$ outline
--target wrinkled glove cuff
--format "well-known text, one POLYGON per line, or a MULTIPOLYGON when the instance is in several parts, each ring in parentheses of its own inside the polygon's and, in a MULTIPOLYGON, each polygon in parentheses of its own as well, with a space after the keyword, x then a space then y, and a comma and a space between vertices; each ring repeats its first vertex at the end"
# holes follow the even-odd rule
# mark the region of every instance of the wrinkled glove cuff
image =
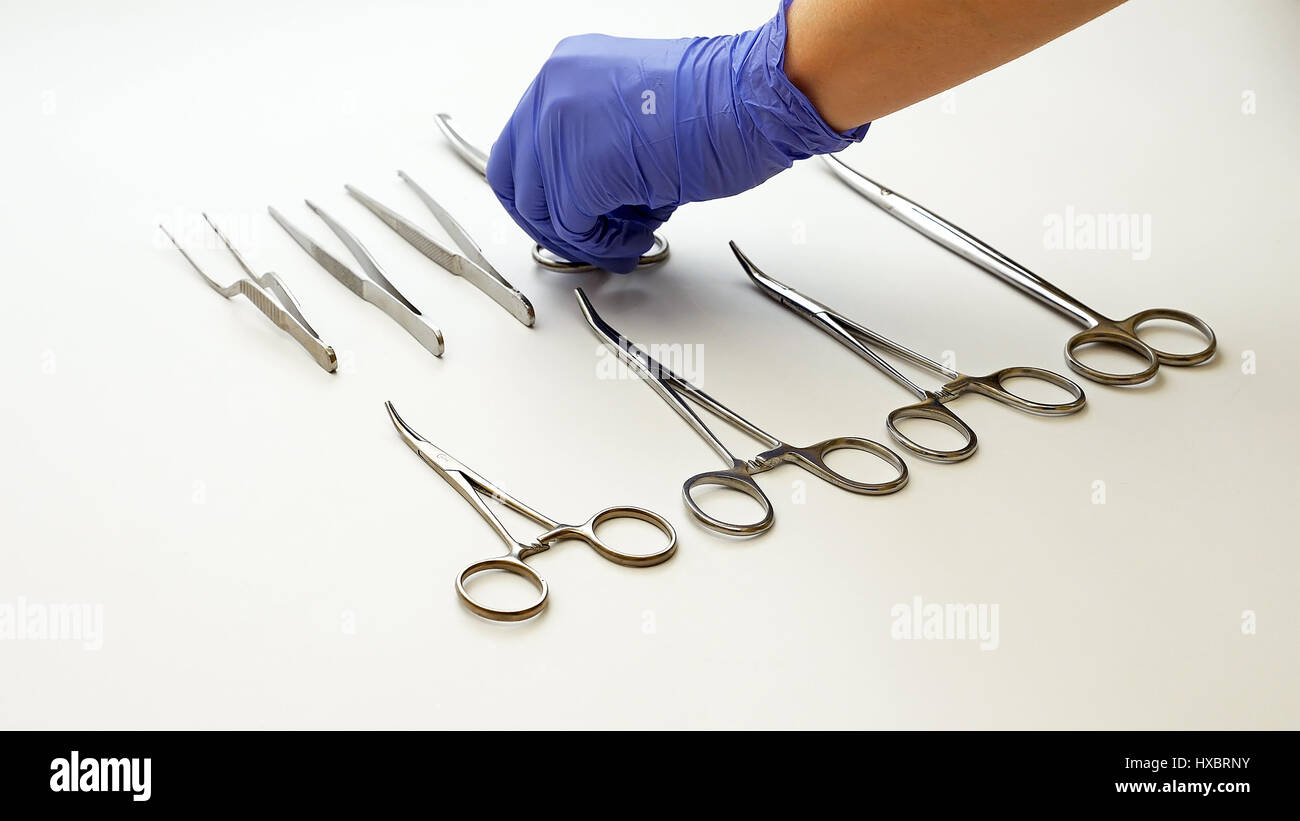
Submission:
POLYGON ((738 95, 756 127, 789 162, 820 154, 837 152, 865 138, 870 124, 865 124, 846 132, 837 132, 828 126, 806 95, 793 85, 784 72, 784 62, 787 33, 786 12, 794 0, 781 0, 776 16, 753 33, 757 36, 737 65, 736 86, 738 95))

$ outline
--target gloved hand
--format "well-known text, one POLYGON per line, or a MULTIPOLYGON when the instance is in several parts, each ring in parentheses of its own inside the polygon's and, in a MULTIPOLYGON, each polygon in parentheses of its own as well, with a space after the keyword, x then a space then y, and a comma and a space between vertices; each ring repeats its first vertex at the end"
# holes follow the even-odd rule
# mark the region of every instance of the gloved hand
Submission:
POLYGON ((486 178, 508 212, 532 239, 564 257, 623 274, 632 271, 652 242, 652 233, 683 203, 726 197, 754 187, 802 158, 839 150, 865 137, 868 125, 840 134, 827 126, 805 95, 792 85, 783 72, 786 33, 785 10, 793 0, 782 0, 777 15, 758 29, 731 36, 666 40, 616 38, 592 33, 562 40, 525 93, 490 154, 486 178))

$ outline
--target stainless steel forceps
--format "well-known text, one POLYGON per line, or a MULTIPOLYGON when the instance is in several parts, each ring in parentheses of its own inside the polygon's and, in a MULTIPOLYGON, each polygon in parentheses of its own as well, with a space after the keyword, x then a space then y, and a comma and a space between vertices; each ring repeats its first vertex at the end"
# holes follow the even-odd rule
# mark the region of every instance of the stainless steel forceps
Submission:
POLYGON ((1064 376, 1036 367, 1007 367, 982 377, 972 377, 958 372, 892 341, 836 312, 832 309, 763 273, 732 241, 730 247, 747 274, 763 293, 813 324, 914 394, 921 402, 899 408, 888 414, 886 424, 891 436, 900 444, 922 458, 941 463, 961 461, 972 456, 979 444, 975 432, 944 404, 966 393, 977 393, 1022 411, 1047 416, 1065 415, 1080 411, 1086 402, 1082 388, 1064 376), (918 418, 939 422, 955 430, 965 438, 965 445, 953 450, 934 449, 918 443, 899 429, 898 422, 918 418), (1056 404, 1036 402, 1014 394, 1004 386, 1005 379, 1030 378, 1050 384, 1071 394, 1072 401, 1056 404), (869 346, 875 346, 915 365, 945 377, 950 380, 933 392, 923 389, 882 358, 869 346))
POLYGON ((425 204, 462 253, 455 253, 431 237, 417 225, 351 185, 345 185, 345 190, 400 236, 427 257, 448 272, 468 280, 526 326, 533 326, 536 312, 529 300, 494 268, 468 233, 433 197, 404 172, 399 170, 397 175, 409 185, 425 204))
MULTIPOLYGON (((455 152, 463 161, 486 179, 488 155, 461 136, 450 123, 451 118, 450 114, 440 113, 435 116, 436 124, 455 152)), ((531 255, 536 263, 552 270, 574 273, 588 272, 598 270, 595 266, 585 263, 570 261, 559 256, 540 245, 536 244, 531 255)), ((640 258, 638 267, 647 267, 663 263, 669 256, 669 246, 668 241, 655 233, 652 246, 648 252, 640 258)))
POLYGON ((825 162, 838 177, 870 202, 937 243, 1085 326, 1085 330, 1075 334, 1066 342, 1065 357, 1070 368, 1084 377, 1108 385, 1137 385, 1154 378, 1160 365, 1191 366, 1208 362, 1215 354, 1216 340, 1212 329, 1200 318, 1181 310, 1158 308, 1140 311, 1125 319, 1116 320, 1099 313, 967 232, 900 194, 873 181, 832 156, 823 155, 825 162), (1207 346, 1195 353, 1179 354, 1159 350, 1141 339, 1138 333, 1140 327, 1152 321, 1170 321, 1190 327, 1206 339, 1207 346), (1114 345, 1135 353, 1147 363, 1145 367, 1134 373, 1111 373, 1088 366, 1078 358, 1079 349, 1096 344, 1114 345))
POLYGON ((859 494, 878 495, 899 491, 908 482, 908 470, 902 459, 886 446, 871 440, 853 436, 836 437, 805 447, 792 446, 761 429, 658 362, 635 343, 624 337, 601 318, 582 289, 576 289, 575 293, 584 316, 596 335, 667 402, 714 450, 729 465, 728 469, 700 473, 686 480, 682 489, 685 504, 696 519, 711 529, 731 536, 755 536, 766 532, 775 523, 771 502, 752 477, 786 463, 794 464, 836 487, 859 494), (723 521, 706 513, 692 496, 692 490, 703 486, 718 486, 741 492, 759 504, 764 512, 761 519, 751 524, 736 524, 723 521), (826 455, 838 450, 855 450, 872 454, 898 471, 897 477, 882 483, 857 482, 827 466, 826 455), (734 456, 688 404, 689 398, 720 419, 758 440, 769 448, 747 461, 734 456))
POLYGON ((306 204, 339 238, 360 264, 367 277, 362 277, 321 247, 309 236, 291 223, 273 207, 268 208, 269 215, 325 270, 357 296, 383 311, 433 355, 441 356, 444 351, 443 335, 439 329, 428 324, 421 313, 388 279, 371 254, 354 235, 308 199, 306 204))
POLYGON ((333 348, 325 344, 303 315, 300 304, 280 278, 273 272, 256 274, 241 254, 208 216, 205 212, 203 218, 234 257, 246 276, 227 286, 221 286, 206 274, 165 227, 158 225, 161 230, 208 286, 228 300, 241 294, 278 327, 295 339, 323 369, 331 373, 337 370, 337 359, 333 348))
POLYGON ((403 421, 390 401, 385 406, 394 425, 405 444, 453 487, 475 509, 507 546, 507 553, 469 564, 456 576, 456 590, 463 604, 477 615, 496 621, 519 621, 538 615, 546 606, 549 592, 547 582, 523 560, 549 549, 554 543, 568 539, 577 539, 585 542, 603 557, 620 565, 638 567, 657 565, 670 559, 677 548, 677 536, 671 524, 660 515, 640 507, 622 506, 601 510, 579 525, 568 525, 557 523, 511 496, 428 441, 403 421), (527 607, 511 610, 493 608, 475 600, 465 587, 473 575, 492 570, 508 572, 528 580, 538 591, 539 597, 527 607), (650 554, 628 554, 611 547, 598 536, 596 531, 601 525, 617 519, 633 519, 647 522, 660 530, 669 540, 665 546, 650 554), (545 528, 544 532, 527 542, 516 540, 480 495, 484 494, 545 528))

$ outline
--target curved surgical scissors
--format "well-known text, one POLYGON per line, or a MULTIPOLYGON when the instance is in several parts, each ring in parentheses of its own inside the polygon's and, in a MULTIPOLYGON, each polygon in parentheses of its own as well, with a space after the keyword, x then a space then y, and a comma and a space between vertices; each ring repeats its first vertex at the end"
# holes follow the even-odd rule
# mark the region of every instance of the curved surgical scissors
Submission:
POLYGON ((1085 326, 1066 342, 1065 357, 1070 368, 1084 377, 1107 385, 1137 385, 1153 379, 1160 365, 1191 366, 1205 363, 1213 357, 1216 349, 1216 338, 1210 326, 1198 317, 1181 310, 1158 308, 1140 311, 1124 319, 1113 319, 1096 311, 962 229, 896 192, 875 182, 830 155, 822 157, 835 175, 873 204, 948 249, 1085 326), (1172 353, 1155 348, 1139 337, 1138 329, 1146 323, 1160 320, 1174 322, 1190 327, 1204 338, 1208 344, 1201 351, 1185 354, 1172 353), (1145 367, 1134 373, 1113 373, 1088 366, 1077 357, 1080 349, 1095 343, 1118 346, 1136 354, 1146 362, 1145 367))
MULTIPOLYGON (((435 121, 440 131, 460 158, 486 179, 488 155, 465 139, 450 123, 451 118, 450 114, 440 113, 435 116, 435 121)), ((598 270, 595 266, 585 263, 571 261, 557 255, 537 243, 532 252, 532 257, 536 263, 549 269, 571 273, 580 273, 598 270)), ((641 257, 638 266, 642 268, 657 265, 665 261, 669 255, 669 245, 667 240, 655 234, 653 238, 653 244, 649 251, 641 257)))
POLYGON ((546 550, 559 540, 573 539, 584 541, 603 557, 620 565, 638 567, 657 565, 671 558, 677 548, 677 537, 673 526, 659 514, 638 507, 622 506, 601 510, 579 525, 559 524, 511 496, 425 439, 402 419, 390 401, 385 406, 394 425, 405 444, 460 493, 492 528, 507 546, 506 554, 468 564, 456 577, 456 590, 462 602, 475 614, 494 621, 521 621, 537 615, 546 607, 549 593, 547 582, 523 560, 546 550), (510 610, 497 609, 476 601, 466 589, 469 578, 490 570, 504 571, 524 578, 538 590, 538 598, 526 607, 510 610), (650 554, 628 554, 611 547, 597 535, 596 528, 615 519, 633 519, 646 522, 658 528, 669 539, 667 545, 650 554), (545 528, 544 532, 527 542, 517 541, 479 494, 484 494, 545 528))
POLYGON ((752 477, 786 463, 794 464, 835 486, 858 494, 881 495, 899 491, 908 482, 908 470, 901 458, 886 446, 871 440, 852 436, 835 437, 806 447, 792 446, 761 429, 659 363, 632 341, 624 337, 601 318, 582 289, 575 289, 575 293, 584 316, 596 335, 665 400, 729 465, 728 469, 698 473, 685 481, 682 490, 686 506, 695 518, 710 529, 732 536, 756 536, 769 530, 775 521, 771 502, 752 477), (720 486, 743 493, 761 506, 763 513, 759 521, 748 524, 734 524, 711 516, 703 510, 692 496, 692 491, 703 486, 720 486), (855 450, 872 454, 897 470, 897 477, 883 483, 866 483, 849 479, 828 466, 825 457, 838 450, 855 450), (687 398, 770 448, 747 461, 733 455, 687 403, 687 398))
POLYGON ((886 425, 892 437, 921 458, 942 463, 962 461, 974 454, 978 444, 975 432, 944 404, 967 393, 976 393, 1022 411, 1047 416, 1067 415, 1081 410, 1086 400, 1082 388, 1064 376, 1036 367, 1007 367, 982 377, 968 376, 917 353, 839 314, 832 309, 763 273, 738 247, 734 241, 729 245, 747 274, 763 293, 813 324, 914 394, 921 402, 896 409, 887 415, 886 425), (900 421, 919 418, 939 422, 955 430, 965 438, 965 444, 957 449, 943 450, 927 447, 906 436, 898 427, 900 421), (1012 378, 1029 378, 1050 384, 1071 394, 1072 401, 1056 404, 1041 403, 1024 398, 1008 390, 1003 383, 1012 378), (923 389, 882 358, 869 346, 875 346, 915 365, 947 378, 948 382, 933 391, 923 389))

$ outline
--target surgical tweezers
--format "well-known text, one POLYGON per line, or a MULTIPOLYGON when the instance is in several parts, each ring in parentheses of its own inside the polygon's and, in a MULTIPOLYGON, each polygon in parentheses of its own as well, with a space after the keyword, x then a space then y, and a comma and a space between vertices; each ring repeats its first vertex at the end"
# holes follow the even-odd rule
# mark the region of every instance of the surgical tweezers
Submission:
MULTIPOLYGON (((486 178, 488 159, 488 155, 463 137, 450 125, 451 115, 444 113, 435 115, 435 121, 440 131, 450 144, 457 155, 481 176, 486 178)), ((549 269, 573 273, 578 273, 598 270, 595 266, 585 263, 571 261, 557 255, 540 245, 535 245, 532 254, 535 262, 549 269)), ((652 247, 640 259, 637 267, 647 267, 665 262, 669 255, 669 246, 668 241, 655 233, 652 247)))
POLYGON ((330 274, 360 298, 382 310, 421 344, 427 350, 436 356, 441 356, 444 350, 443 335, 439 329, 426 323, 422 313, 389 281, 374 258, 356 237, 308 199, 306 204, 339 238, 358 261, 368 278, 362 277, 321 247, 305 233, 291 223, 273 207, 268 207, 269 214, 298 244, 330 274))
POLYGON ((256 274, 241 254, 208 216, 205 212, 203 218, 234 257, 246 276, 227 286, 221 286, 207 275, 165 227, 158 225, 161 230, 209 287, 227 299, 241 294, 278 327, 294 338, 322 368, 331 373, 337 370, 337 359, 333 348, 325 344, 303 315, 300 304, 276 274, 269 272, 256 274))
POLYGON ((425 204, 462 253, 456 253, 435 240, 417 225, 351 185, 345 185, 345 190, 415 248, 448 272, 466 279, 504 308, 523 325, 532 326, 535 321, 535 311, 529 300, 494 268, 468 233, 433 197, 404 172, 399 170, 397 175, 410 186, 425 204))

